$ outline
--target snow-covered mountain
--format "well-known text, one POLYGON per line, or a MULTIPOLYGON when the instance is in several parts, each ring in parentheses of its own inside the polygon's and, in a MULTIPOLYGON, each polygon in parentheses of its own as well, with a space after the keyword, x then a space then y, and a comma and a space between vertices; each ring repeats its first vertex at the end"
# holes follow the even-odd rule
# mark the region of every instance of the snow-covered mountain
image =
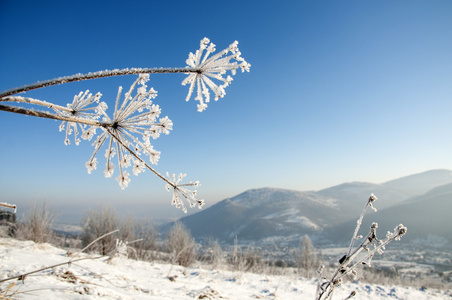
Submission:
MULTIPOLYGON (((265 188, 249 190, 231 198, 226 199, 200 212, 180 219, 191 231, 192 235, 199 240, 213 238, 229 243, 233 242, 236 236, 239 241, 246 242, 284 241, 289 243, 298 241, 303 235, 308 234, 322 242, 344 242, 349 240, 361 212, 370 194, 374 193, 379 199, 375 205, 381 213, 364 219, 369 223, 381 218, 382 223, 392 228, 382 227, 386 230, 392 229, 401 222, 409 228, 410 235, 414 238, 411 232, 448 232, 440 229, 448 225, 442 216, 451 210, 452 206, 448 188, 444 184, 452 183, 452 171, 444 170, 435 170, 427 172, 409 176, 381 184, 358 182, 346 183, 315 192, 305 192, 272 188, 265 188), (414 197, 410 187, 417 191, 431 191, 427 194, 414 197), (427 201, 431 198, 430 207, 427 201), (444 193, 437 195, 442 189, 444 193)), ((442 238, 448 236, 441 233, 442 238)))
POLYGON ((190 229, 193 236, 199 239, 213 237, 225 242, 232 242, 236 237, 241 240, 258 240, 278 236, 288 237, 294 235, 298 236, 299 232, 312 233, 323 230, 328 224, 344 221, 340 216, 337 201, 330 197, 319 195, 313 192, 304 192, 271 188, 249 190, 232 198, 226 199, 207 209, 192 215, 182 218, 181 221, 190 229))
POLYGON ((432 170, 421 173, 408 176, 393 180, 387 182, 382 184, 382 186, 396 190, 406 194, 412 197, 419 195, 422 195, 435 188, 452 182, 452 170, 438 169, 436 170, 432 170))

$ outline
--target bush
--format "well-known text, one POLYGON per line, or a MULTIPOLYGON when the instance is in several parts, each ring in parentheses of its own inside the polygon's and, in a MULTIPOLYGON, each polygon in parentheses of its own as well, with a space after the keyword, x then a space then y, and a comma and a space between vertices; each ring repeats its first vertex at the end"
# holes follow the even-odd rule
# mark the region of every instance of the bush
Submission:
POLYGON ((245 250, 239 249, 235 246, 234 249, 233 254, 231 258, 231 263, 234 270, 241 272, 246 272, 263 273, 265 269, 265 265, 262 253, 258 250, 250 246, 248 246, 245 250))
POLYGON ((176 263, 182 266, 187 267, 191 265, 196 259, 196 244, 193 238, 190 233, 182 223, 176 222, 169 232, 167 237, 166 244, 168 250, 171 256, 171 261, 174 265, 176 263))
POLYGON ((55 217, 53 210, 48 208, 44 202, 40 208, 35 203, 31 208, 23 217, 22 222, 18 224, 16 234, 16 238, 27 240, 31 240, 37 243, 41 243, 52 242, 55 237, 52 227, 55 217))
POLYGON ((142 239, 142 240, 131 245, 135 251, 134 252, 137 260, 151 261, 155 260, 157 256, 157 251, 158 247, 157 242, 157 232, 154 226, 149 223, 144 223, 136 225, 136 239, 142 239))
POLYGON ((225 263, 225 255, 218 241, 219 240, 213 240, 211 241, 210 252, 210 261, 212 265, 213 268, 217 268, 225 263))
MULTIPOLYGON (((82 233, 81 237, 82 241, 82 246, 85 247, 91 243, 91 242, 105 234, 113 231, 119 228, 120 220, 116 211, 109 207, 103 207, 96 210, 90 210, 83 220, 82 227, 82 233)), ((102 255, 106 255, 116 248, 116 243, 117 235, 110 235, 105 237, 93 245, 91 251, 99 252, 102 255)))
POLYGON ((155 251, 157 247, 157 234, 155 228, 148 224, 140 224, 130 216, 127 217, 123 220, 120 219, 115 209, 108 207, 103 207, 96 210, 91 210, 85 217, 82 226, 83 228, 81 237, 82 241, 82 246, 85 247, 98 238, 105 234, 113 231, 119 228, 119 233, 107 236, 103 238, 92 246, 91 250, 99 253, 102 255, 107 255, 116 249, 116 240, 120 240, 128 246, 128 256, 140 260, 154 260, 156 255, 155 251), (131 241, 137 241, 129 245, 131 241))

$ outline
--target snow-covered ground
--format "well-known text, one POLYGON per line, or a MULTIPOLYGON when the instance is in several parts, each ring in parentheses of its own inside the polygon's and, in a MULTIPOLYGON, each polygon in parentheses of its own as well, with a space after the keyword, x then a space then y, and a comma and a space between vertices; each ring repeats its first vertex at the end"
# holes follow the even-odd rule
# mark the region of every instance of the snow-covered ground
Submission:
MULTIPOLYGON (((11 284, 16 283, 8 292, 19 291, 12 299, 158 299, 286 299, 314 299, 316 281, 288 275, 280 276, 227 271, 211 269, 207 266, 196 266, 188 268, 161 263, 151 263, 132 260, 122 257, 109 258, 104 257, 96 260, 85 260, 47 270, 36 274, 27 276, 24 281, 7 281, 0 284, 3 294, 11 284)), ((66 251, 47 244, 39 244, 29 241, 19 241, 8 238, 0 238, 0 280, 5 278, 22 274, 44 267, 68 261, 66 251)), ((451 299, 452 292, 415 289, 411 288, 352 283, 346 283, 336 289, 333 299, 344 299, 353 290, 357 290, 357 296, 353 299, 451 299)), ((85 253, 80 257, 89 257, 85 253)))

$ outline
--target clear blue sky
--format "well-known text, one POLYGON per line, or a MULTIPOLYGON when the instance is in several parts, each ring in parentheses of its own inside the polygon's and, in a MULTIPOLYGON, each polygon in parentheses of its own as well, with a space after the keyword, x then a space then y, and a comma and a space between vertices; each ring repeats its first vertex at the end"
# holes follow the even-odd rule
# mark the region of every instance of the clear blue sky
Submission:
MULTIPOLYGON (((151 75, 150 84, 160 93, 156 101, 174 122, 174 132, 155 141, 155 148, 163 152, 157 168, 160 172, 188 173, 187 180, 200 180, 199 195, 210 204, 252 188, 275 187, 299 190, 317 190, 348 181, 382 182, 403 176, 438 168, 452 169, 452 1, 163 1, 1 1, 0 6, 0 91, 60 76, 108 69, 132 67, 184 67, 188 53, 197 50, 201 39, 208 36, 221 50, 237 39, 242 56, 252 65, 250 73, 238 73, 226 91, 225 99, 210 104, 205 112, 197 113, 195 101, 184 102, 188 87, 180 84, 186 75, 180 74, 151 75)), ((92 152, 91 144, 85 141, 79 146, 63 144, 64 134, 58 131, 59 122, 0 112, 1 140, 0 202, 45 201, 56 204, 75 203, 89 208, 99 204, 123 204, 149 203, 149 214, 174 215, 177 210, 169 205, 171 198, 161 181, 149 172, 133 178, 128 188, 122 192, 114 178, 103 178, 103 160, 94 174, 88 175, 84 164, 92 152)), ((104 94, 103 100, 113 105, 118 86, 129 87, 135 76, 75 83, 28 92, 28 96, 66 105, 79 92, 86 89, 104 94)))

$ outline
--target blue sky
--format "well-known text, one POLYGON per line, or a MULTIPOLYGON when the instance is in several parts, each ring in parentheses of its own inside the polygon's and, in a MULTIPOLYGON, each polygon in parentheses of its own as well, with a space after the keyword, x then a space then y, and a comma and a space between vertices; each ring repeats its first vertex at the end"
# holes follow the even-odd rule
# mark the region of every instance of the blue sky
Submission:
MULTIPOLYGON (((150 85, 160 92, 156 102, 174 123, 173 133, 155 140, 154 147, 163 153, 157 168, 160 172, 187 173, 187 180, 200 180, 199 196, 211 204, 251 188, 274 187, 301 190, 317 190, 348 181, 364 181, 377 183, 432 169, 452 169, 452 1, 404 1, 0 1, 0 91, 65 75, 125 67, 184 67, 188 53, 197 50, 201 39, 208 36, 221 50, 237 39, 242 56, 252 65, 250 73, 238 73, 226 91, 226 96, 199 113, 193 100, 185 102, 188 86, 181 86, 184 74, 151 75, 150 85)), ((176 216, 180 213, 169 205, 171 198, 160 181, 148 171, 133 179, 128 188, 122 192, 114 178, 104 179, 102 163, 93 174, 87 175, 85 164, 92 152, 91 144, 85 141, 79 146, 63 144, 64 134, 58 131, 59 122, 0 112, 1 201, 15 202, 44 201, 57 205, 72 204, 89 208, 101 204, 132 206, 139 204, 152 215, 176 216)), ((135 75, 74 83, 28 92, 28 96, 65 105, 79 92, 86 89, 103 94, 103 100, 112 105, 119 85, 127 88, 135 79, 135 75)))

